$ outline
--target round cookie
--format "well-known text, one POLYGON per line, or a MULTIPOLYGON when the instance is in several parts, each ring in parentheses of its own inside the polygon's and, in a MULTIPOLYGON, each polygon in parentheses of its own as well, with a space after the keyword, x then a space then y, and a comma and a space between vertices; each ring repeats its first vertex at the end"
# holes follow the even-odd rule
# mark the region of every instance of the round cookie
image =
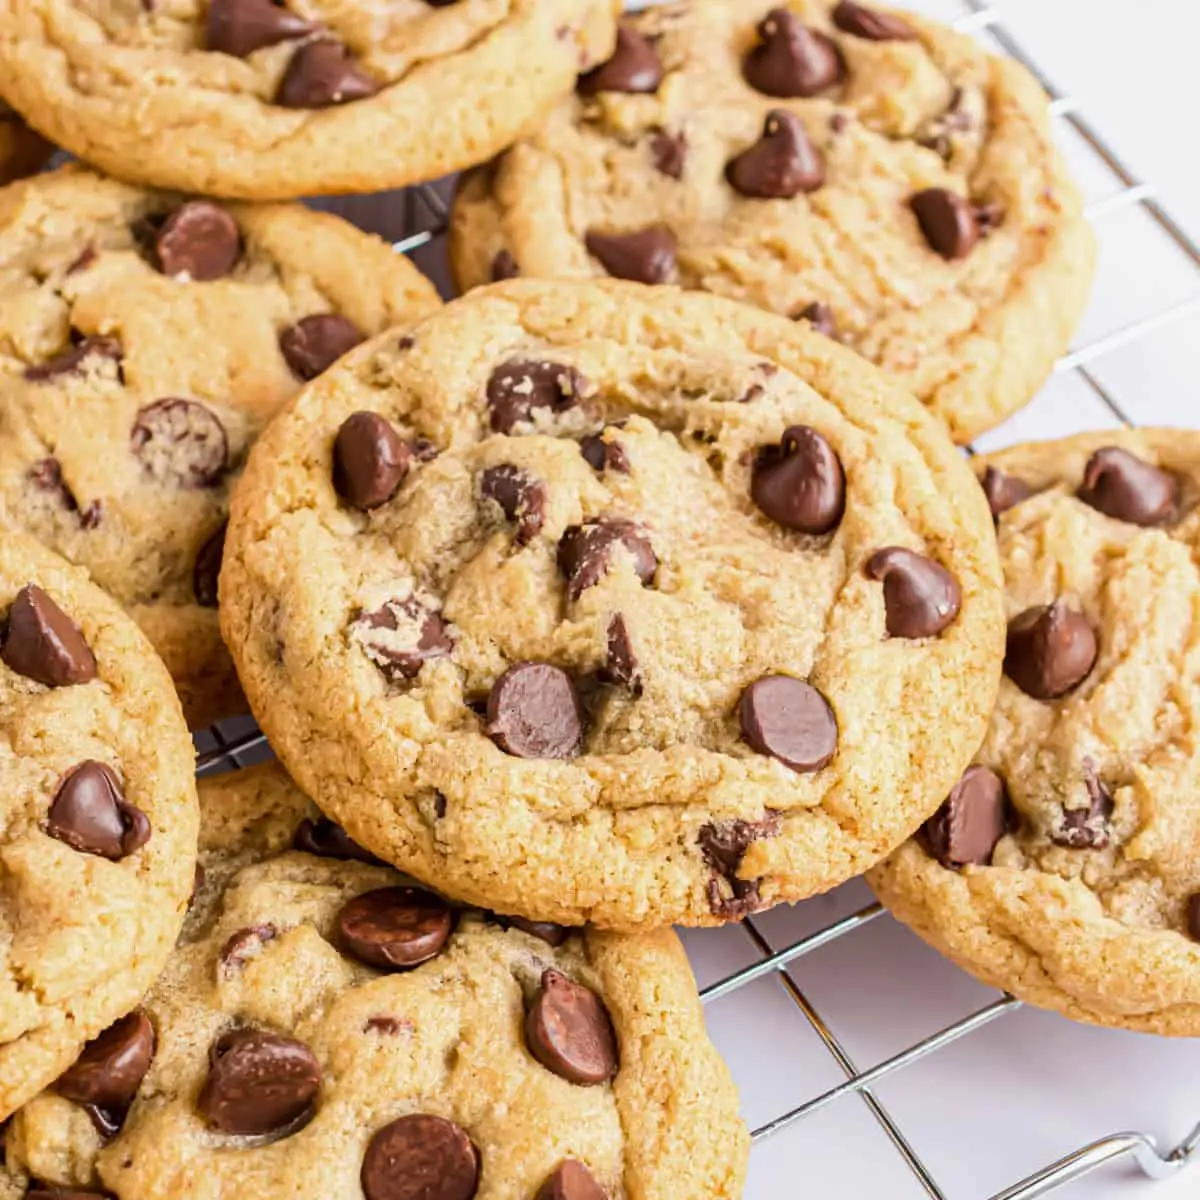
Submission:
POLYGON ((39 131, 106 172, 146 185, 249 199, 286 199, 305 195, 371 192, 427 180, 490 158, 531 127, 573 86, 577 72, 611 53, 618 0, 395 0, 391 3, 329 0, 185 0, 167 5, 123 0, 16 0, 0 12, 0 86, 7 101, 39 131))
POLYGON ((168 665, 193 728, 246 707, 216 625, 216 580, 229 489, 257 432, 300 384, 361 338, 438 306, 433 286, 389 246, 338 219, 297 206, 228 206, 135 189, 74 166, 13 185, 0 194, 0 373, 6 398, 0 410, 0 515, 9 528, 21 528, 83 567, 134 616, 168 665))
POLYGON ((4 184, 33 173, 44 167, 54 153, 54 147, 27 126, 16 113, 0 102, 0 184, 4 184))
POLYGON ((587 76, 537 132, 464 182, 454 211, 450 257, 461 288, 519 275, 580 278, 609 275, 712 291, 813 323, 893 373, 947 423, 960 444, 994 425, 1031 398, 1066 345, 1087 301, 1095 248, 1077 194, 1051 141, 1046 96, 1025 70, 934 22, 831 0, 693 0, 625 17, 616 56, 587 76))
POLYGON ((1137 430, 1090 434, 1018 447, 976 462, 996 514, 1009 620, 1005 673, 994 718, 974 764, 924 831, 868 878, 883 902, 926 940, 984 982, 1079 1020, 1153 1033, 1200 1035, 1200 849, 1200 756, 1192 732, 1200 697, 1196 611, 1200 610, 1200 509, 1200 432, 1175 430, 1137 430))
POLYGON ((0 793, 3 806, 0 863, 4 886, 0 909, 0 1119, 53 1080, 76 1056, 85 1042, 132 1008, 157 976, 179 932, 193 878, 198 824, 192 746, 169 677, 132 621, 79 571, 29 539, 7 532, 0 536, 0 689, 4 714, 0 734, 0 793))
POLYGON ((178 949, 139 1013, 14 1118, 7 1135, 8 1194, 22 1197, 29 1178, 66 1187, 104 1188, 125 1200, 159 1200, 193 1194, 199 1176, 208 1200, 284 1195, 300 1200, 363 1196, 368 1200, 643 1197, 647 1200, 732 1200, 740 1196, 749 1145, 730 1075, 709 1042, 687 959, 670 930, 632 937, 547 926, 518 926, 476 911, 458 911, 379 864, 349 858, 363 853, 327 822, 313 824, 315 811, 276 765, 201 781, 203 881, 178 949), (106 1145, 80 1101, 89 1095, 117 1102, 106 1145), (325 855, 293 852, 293 841, 325 855))
POLYGON ((930 814, 982 736, 998 680, 1003 628, 991 518, 966 465, 938 425, 897 385, 837 343, 775 316, 711 296, 628 284, 514 282, 473 293, 405 332, 377 338, 303 392, 256 446, 233 502, 221 597, 222 625, 252 707, 280 756, 311 796, 374 852, 460 899, 535 919, 627 929, 672 923, 714 924, 832 887, 890 852, 930 814))

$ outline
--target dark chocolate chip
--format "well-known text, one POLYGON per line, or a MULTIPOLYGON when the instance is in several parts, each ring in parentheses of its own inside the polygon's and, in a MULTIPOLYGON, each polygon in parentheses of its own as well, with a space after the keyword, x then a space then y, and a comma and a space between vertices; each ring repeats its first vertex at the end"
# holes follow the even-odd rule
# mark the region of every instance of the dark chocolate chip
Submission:
POLYGON ((185 203, 168 217, 157 234, 155 245, 158 266, 162 273, 172 278, 188 281, 211 281, 229 275, 241 255, 241 236, 236 222, 227 211, 210 201, 194 200, 185 203))
POLYGON ((315 819, 306 818, 298 825, 293 840, 293 846, 297 850, 325 858, 358 861, 372 865, 384 865, 382 861, 353 840, 341 825, 325 817, 319 817, 315 819))
POLYGON ((548 491, 545 484, 522 468, 511 464, 502 464, 485 469, 480 478, 481 495, 497 504, 508 520, 516 523, 515 541, 519 545, 527 545, 542 529, 548 498, 548 491))
POLYGON ((394 970, 414 967, 436 956, 448 941, 453 925, 453 918, 449 905, 435 894, 416 887, 388 887, 361 894, 342 907, 336 920, 341 947, 364 963, 384 969, 394 970))
POLYGON ((626 93, 652 93, 657 90, 664 76, 663 66, 652 41, 627 24, 623 23, 618 26, 615 52, 607 61, 579 77, 577 87, 580 95, 593 96, 606 91, 626 93))
POLYGON ((503 917, 503 921, 510 926, 539 939, 553 948, 561 946, 575 930, 559 924, 548 922, 537 922, 518 917, 503 917))
POLYGON ((493 258, 490 272, 491 282, 497 282, 518 278, 520 274, 519 265, 511 252, 506 249, 501 249, 493 258))
POLYGON ((408 474, 412 458, 412 447, 401 438, 386 419, 374 412, 358 411, 349 416, 340 426, 333 446, 333 484, 338 495, 351 506, 366 511, 380 506, 392 499, 408 474))
POLYGON ((1050 839, 1056 845, 1070 849, 1103 849, 1109 844, 1111 836, 1109 822, 1115 805, 1111 793, 1105 784, 1100 781, 1091 762, 1085 762, 1085 783, 1090 801, 1087 808, 1063 809, 1060 823, 1050 831, 1050 839))
POLYGON ((1093 668, 1099 650, 1095 633, 1085 617, 1058 598, 1052 604, 1027 608, 1008 624, 1004 673, 1028 695, 1041 700, 1050 700, 1063 696, 1084 681, 1093 668))
POLYGON ((227 522, 223 522, 202 545, 196 557, 193 568, 193 590, 198 604, 204 607, 216 608, 218 604, 218 585, 227 531, 227 522))
POLYGON ((797 16, 784 7, 770 10, 757 27, 761 41, 749 53, 744 61, 743 72, 746 81, 760 93, 777 98, 813 97, 842 79, 843 65, 840 53, 832 39, 804 25, 797 16))
POLYGON ((244 58, 257 49, 305 36, 316 27, 273 0, 211 0, 208 13, 206 49, 244 58))
POLYGON ((410 1022, 388 1015, 376 1015, 369 1018, 364 1022, 363 1031, 379 1033, 384 1036, 398 1036, 403 1033, 412 1031, 412 1026, 410 1022))
POLYGON ((998 519, 1002 514, 1019 504, 1033 494, 1033 489, 1020 478, 1007 474, 989 465, 980 481, 994 519, 998 519))
POLYGON ((953 575, 932 559, 902 547, 888 547, 875 552, 868 560, 864 570, 867 577, 883 583, 886 628, 889 636, 914 639, 937 636, 954 621, 961 608, 961 589, 953 575))
POLYGON ((70 349, 45 362, 26 367, 23 373, 26 380, 33 382, 48 382, 64 376, 83 374, 87 360, 112 361, 120 363, 124 353, 121 344, 116 338, 93 336, 83 338, 70 349))
POLYGON ((63 507, 68 511, 77 513, 80 525, 86 531, 98 526, 102 518, 103 506, 101 500, 94 500, 81 509, 74 493, 63 478, 61 466, 57 459, 50 457, 38 461, 31 468, 28 476, 32 485, 40 491, 56 494, 63 507))
POLYGON ((807 321, 815 331, 831 338, 837 338, 837 331, 835 318, 832 308, 826 303, 819 301, 813 301, 807 305, 796 314, 794 319, 807 321))
POLYGON ((1186 923, 1188 935, 1192 940, 1200 942, 1200 891, 1189 896, 1186 903, 1186 923))
POLYGON ((0 658, 10 669, 47 687, 58 687, 86 683, 95 678, 97 673, 96 658, 78 626, 40 587, 31 583, 21 589, 10 608, 0 658))
POLYGON ((347 318, 333 312, 307 316, 283 331, 279 337, 280 349, 290 368, 302 380, 312 380, 323 372, 339 358, 364 340, 364 334, 347 318))
POLYGON ((772 756, 797 772, 806 773, 820 771, 833 757, 837 749, 838 730, 835 716, 825 697, 815 688, 803 681, 783 675, 768 675, 754 682, 743 691, 739 704, 739 720, 742 737, 756 752, 772 756))
POLYGON ((102 501, 94 500, 79 511, 79 516, 81 527, 87 530, 95 529, 99 524, 102 518, 103 510, 102 501))
POLYGON ((155 1032, 148 1017, 142 1010, 136 1010, 117 1021, 97 1037, 87 1043, 77 1060, 58 1080, 55 1087, 59 1094, 72 1101, 111 1110, 125 1110, 131 1105, 153 1059, 155 1050, 155 1032))
POLYGON ((242 1030, 223 1035, 212 1048, 209 1073, 197 1101, 198 1111, 212 1129, 229 1135, 256 1136, 274 1133, 293 1125, 310 1112, 322 1085, 322 1071, 310 1048, 294 1039, 265 1032, 242 1030))
POLYGON ((362 71, 347 46, 328 36, 303 44, 291 57, 275 97, 276 105, 296 109, 319 109, 367 98, 377 93, 380 86, 376 80, 362 71))
POLYGON ((441 615, 411 596, 403 600, 388 600, 380 609, 357 616, 350 627, 356 632, 367 657, 394 683, 416 678, 425 662, 450 655, 454 645, 446 630, 441 615))
POLYGON ((824 182, 825 176, 823 160, 809 138, 801 120, 787 110, 775 109, 767 112, 760 140, 733 159, 727 165, 726 176, 731 186, 743 196, 762 199, 786 199, 818 189, 824 182))
POLYGON ((411 1114, 392 1121, 375 1132, 367 1144, 359 1179, 366 1200, 471 1200, 477 1193, 480 1167, 478 1152, 463 1129, 452 1121, 428 1114, 411 1114))
POLYGON ((259 925, 246 927, 236 931, 227 939, 219 953, 219 959, 226 974, 231 975, 240 972, 247 962, 259 956, 265 944, 276 939, 279 935, 279 931, 274 924, 267 923, 259 925))
POLYGON ((141 463, 144 471, 160 484, 172 484, 186 488, 212 487, 228 470, 228 441, 223 423, 205 406, 195 401, 178 398, 164 398, 140 409, 131 432, 131 450, 141 463))
POLYGON ((635 696, 642 695, 643 683, 638 658, 633 648, 628 626, 623 614, 617 613, 610 618, 606 632, 607 649, 602 678, 606 681, 626 688, 635 696))
MULTIPOLYGON (((436 819, 440 820, 445 818, 447 810, 448 801, 446 796, 438 790, 434 794, 434 810, 436 819)), ((486 701, 485 703, 485 712, 486 710, 486 701)))
POLYGON ((634 571, 644 586, 651 586, 657 570, 658 561, 647 534, 631 520, 611 518, 566 528, 559 543, 557 558, 559 568, 568 581, 568 597, 575 601, 584 591, 600 582, 612 567, 614 556, 620 547, 632 559, 634 571))
POLYGON ((709 823, 701 828, 697 840, 705 860, 714 873, 708 887, 708 897, 711 912, 727 920, 738 920, 761 908, 760 879, 747 880, 739 877, 738 873, 749 845, 759 839, 777 837, 782 827, 778 813, 768 813, 762 820, 753 822, 737 819, 709 823))
POLYGON ((121 1108, 106 1108, 91 1104, 80 1105, 87 1114, 102 1143, 107 1144, 120 1131, 128 1114, 128 1110, 121 1108))
POLYGON ((608 1200, 608 1195, 585 1166, 576 1160, 564 1160, 544 1182, 536 1194, 534 1200, 608 1200))
POLYGON ((980 232, 974 208, 966 199, 944 188, 929 188, 914 194, 909 203, 927 243, 932 250, 946 260, 960 259, 969 254, 979 240, 980 232))
POLYGON ((610 276, 651 285, 667 283, 675 272, 677 243, 674 233, 662 226, 653 226, 626 234, 606 234, 589 230, 585 239, 588 252, 599 261, 610 276))
POLYGON ((1180 491, 1178 478, 1173 474, 1153 466, 1120 447, 1112 446, 1099 449, 1088 460, 1078 494, 1085 503, 1112 518, 1145 527, 1159 526, 1173 522, 1178 516, 1180 491))
POLYGON ((786 428, 779 444, 765 447, 759 451, 752 470, 751 495, 755 503, 767 517, 788 529, 815 535, 825 534, 836 528, 843 516, 845 504, 845 476, 840 460, 828 441, 812 427, 800 425, 786 428))
POLYGON ((606 441, 601 434, 591 434, 581 438, 580 447, 584 459, 597 471, 611 470, 624 474, 630 474, 631 467, 627 454, 619 441, 606 441))
POLYGON ((76 850, 117 861, 129 856, 148 842, 151 835, 150 823, 144 813, 126 800, 118 778, 108 766, 89 759, 68 772, 59 785, 48 812, 46 831, 48 835, 64 842, 76 850))
POLYGON ((509 359, 493 371, 486 386, 486 398, 490 409, 492 430, 506 434, 511 433, 518 424, 532 420, 534 409, 547 409, 555 413, 566 411, 577 404, 587 384, 583 376, 573 367, 546 361, 509 359))
POLYGON ((914 40, 917 35, 913 28, 900 18, 848 0, 839 0, 832 13, 833 23, 841 31, 873 41, 914 40))
POLYGON ((570 980, 557 970, 548 969, 542 974, 540 991, 527 1013, 525 1024, 526 1044, 533 1057, 554 1074, 578 1085, 596 1085, 611 1079, 618 1070, 618 1053, 615 1033, 606 1006, 594 991, 570 980))
POLYGON ((673 133, 663 129, 657 129, 651 134, 650 147, 653 161, 656 169, 667 177, 677 180, 681 179, 686 164, 688 145, 686 135, 681 131, 673 133))
POLYGON ((1009 810, 1005 787, 1001 778, 988 768, 976 765, 967 769, 937 812, 923 827, 923 837, 931 853, 948 869, 970 864, 989 865, 996 845, 1007 831, 1009 810))
POLYGON ((573 757, 579 752, 583 738, 583 712, 574 683, 565 671, 546 663, 522 662, 509 667, 496 681, 488 695, 486 717, 488 735, 502 751, 515 757, 561 759, 573 757))

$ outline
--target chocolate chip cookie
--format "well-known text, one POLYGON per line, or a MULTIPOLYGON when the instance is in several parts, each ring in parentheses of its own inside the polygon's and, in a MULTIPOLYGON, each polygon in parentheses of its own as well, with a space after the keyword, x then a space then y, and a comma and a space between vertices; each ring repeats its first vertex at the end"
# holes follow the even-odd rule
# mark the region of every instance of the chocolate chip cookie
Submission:
POLYGON ((144 1005, 93 1042, 53 1086, 17 1114, 7 1134, 8 1178, 16 1196, 27 1183, 107 1190, 127 1200, 193 1196, 198 1173, 211 1200, 287 1195, 298 1200, 466 1200, 505 1196, 547 1200, 733 1200, 739 1196, 749 1147, 733 1084, 707 1036, 686 957, 671 931, 629 937, 512 920, 452 906, 379 864, 316 812, 276 765, 201 782, 203 878, 177 950, 144 1005))
POLYGON ((0 734, 0 789, 4 815, 0 846, 2 962, 0 966, 0 1119, 6 1116, 56 1077, 78 1054, 83 1044, 136 1004, 164 964, 182 921, 195 863, 197 819, 192 746, 169 678, 134 623, 78 570, 24 536, 7 532, 0 536, 0 689, 4 714, 0 734))
POLYGON ((1200 855, 1200 754, 1192 730, 1200 695, 1198 548, 1200 544, 1200 432, 1145 430, 1083 435, 1056 442, 1024 446, 978 461, 981 481, 996 518, 1006 580, 1007 648, 998 707, 978 756, 924 830, 870 877, 874 888, 893 912, 944 953, 987 983, 1076 1019, 1154 1033, 1200 1035, 1200 855))
POLYGON ((54 147, 27 126, 15 112, 0 102, 0 184, 5 184, 40 170, 47 163, 54 152, 54 147))
POLYGON ((998 680, 1004 630, 990 513, 944 430, 899 386, 831 340, 777 316, 710 296, 629 284, 513 282, 473 293, 416 326, 363 347, 304 392, 255 449, 233 503, 221 597, 222 625, 252 706, 282 759, 325 810, 378 855, 462 899, 533 919, 621 928, 717 923, 828 888, 880 859, 932 812, 981 739, 998 680))
POLYGON ((245 709, 231 664, 219 637, 215 606, 228 491, 258 430, 295 390, 363 337, 437 306, 432 286, 389 246, 335 218, 296 206, 229 206, 135 189, 78 168, 67 168, 13 185, 0 194, 0 509, 6 527, 23 529, 83 567, 134 615, 168 666, 194 727, 245 709))
POLYGON ((585 278, 604 275, 711 290, 806 322, 893 372, 966 442, 1029 400, 1067 344, 1088 295, 1095 251, 1078 196, 1051 141, 1046 96, 1025 70, 934 22, 841 0, 691 0, 625 17, 614 57, 581 77, 574 97, 562 102, 541 128, 464 183, 455 210, 450 253, 462 288, 514 275, 585 278))
POLYGON ((187 0, 169 4, 144 0, 13 0, 0 13, 0 91, 31 125, 80 157, 122 178, 152 186, 249 199, 285 199, 306 195, 377 191, 429 179, 491 157, 532 125, 574 85, 576 74, 612 52, 618 0, 292 0, 187 0))

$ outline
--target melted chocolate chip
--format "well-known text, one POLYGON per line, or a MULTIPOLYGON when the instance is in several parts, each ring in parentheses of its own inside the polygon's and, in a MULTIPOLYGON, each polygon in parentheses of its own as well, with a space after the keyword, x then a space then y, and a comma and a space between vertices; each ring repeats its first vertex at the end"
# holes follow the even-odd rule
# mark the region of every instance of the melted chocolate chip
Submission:
POLYGON ((510 359, 499 366, 490 376, 486 388, 486 397, 491 415, 491 428, 497 432, 509 434, 521 423, 531 421, 535 409, 547 409, 554 413, 563 412, 577 405, 588 383, 575 368, 557 363, 533 360, 510 359))
POLYGON ((580 444, 581 454, 593 469, 599 472, 610 470, 623 474, 630 474, 631 466, 624 448, 619 441, 606 441, 601 434, 590 434, 582 438, 580 444))
POLYGON ((961 609, 961 590, 955 578, 943 567, 932 559, 900 547, 888 547, 875 552, 866 563, 866 577, 883 583, 886 630, 893 637, 916 639, 937 636, 954 621, 961 609))
POLYGON ((661 226, 652 226, 629 234, 604 234, 593 230, 588 232, 585 239, 588 252, 597 259, 610 276, 651 285, 668 283, 674 273, 676 265, 677 239, 670 230, 661 226))
POLYGON ((729 162, 725 175, 733 188, 743 196, 762 199, 786 199, 815 190, 823 184, 825 176, 823 160, 810 140, 801 119, 786 110, 774 109, 767 114, 760 140, 729 162))
POLYGON ((293 846, 297 850, 325 858, 358 861, 372 865, 385 865, 379 859, 353 840, 341 825, 325 817, 319 817, 315 819, 306 818, 298 824, 293 840, 293 846))
POLYGON ((673 133, 663 129, 656 129, 650 138, 650 148, 655 167, 659 172, 668 177, 677 180, 682 178, 686 163, 688 146, 686 135, 681 131, 673 133))
POLYGON ((752 821, 737 819, 708 823, 699 830, 697 842, 707 863, 715 874, 708 887, 708 896, 711 912, 725 919, 738 920, 755 911, 761 906, 760 879, 746 880, 739 877, 738 872, 750 844, 759 839, 777 837, 782 827, 778 813, 768 813, 761 821, 752 821))
POLYGON ((97 676, 97 662, 78 625, 36 584, 26 584, 17 595, 9 612, 0 658, 10 669, 47 687, 59 687, 87 683, 97 676))
POLYGON ((418 675, 425 662, 451 654, 454 644, 446 631, 441 615, 411 596, 403 600, 389 600, 378 610, 357 616, 351 626, 369 659, 394 683, 412 679, 418 675))
POLYGON ((77 1060, 58 1080, 55 1086, 59 1094, 74 1102, 110 1110, 125 1110, 132 1104, 139 1087, 151 1064, 155 1050, 155 1030, 145 1012, 136 1010, 116 1022, 85 1046, 77 1060))
POLYGON ((437 1116, 422 1114, 411 1114, 393 1121, 373 1133, 365 1152, 359 1180, 366 1200, 471 1200, 477 1193, 480 1166, 478 1152, 463 1129, 453 1122, 437 1116))
POLYGON ((956 868, 967 864, 988 865, 996 845, 1007 831, 1009 808, 1003 780, 988 768, 976 765, 967 769, 937 812, 923 826, 923 837, 931 853, 947 868, 956 868))
POLYGON ((46 833, 79 851, 117 861, 129 856, 148 842, 151 835, 150 823, 144 813, 126 800, 119 779, 108 766, 89 759, 68 772, 61 781, 48 811, 46 833))
POLYGON ((926 242, 932 250, 946 260, 960 259, 969 254, 979 240, 980 233, 975 210, 966 199, 944 188, 930 188, 914 194, 909 202, 926 242))
POLYGON ((503 464, 485 469, 480 478, 481 496, 498 504, 506 518, 516 524, 515 542, 519 545, 526 545, 542 530, 548 498, 546 485, 523 469, 512 464, 503 464))
POLYGON ((549 969, 542 974, 540 991, 528 1011, 525 1024, 526 1044, 533 1057, 549 1070, 572 1083, 587 1086, 603 1083, 612 1078, 618 1070, 618 1053, 615 1033, 607 1010, 600 998, 591 989, 570 980, 557 970, 549 969))
POLYGON ((648 537, 638 525, 625 519, 610 518, 568 527, 560 540, 557 557, 558 566, 568 582, 568 596, 573 602, 588 588, 597 585, 613 566, 614 557, 624 553, 632 558, 634 571, 644 586, 652 585, 658 566, 658 560, 648 537))
POLYGON ((86 365, 90 361, 93 366, 106 360, 120 363, 124 354, 121 344, 116 338, 93 336, 83 338, 70 349, 45 362, 25 367, 23 374, 25 379, 31 382, 49 382, 65 376, 82 375, 86 365))
POLYGON ((279 337, 280 349, 290 368, 302 380, 311 380, 322 373, 339 358, 364 340, 362 332, 346 317, 333 313, 309 315, 283 331, 279 337))
POLYGON ((627 623, 622 613, 616 613, 609 619, 606 632, 606 657, 602 675, 603 680, 626 688, 635 696, 640 696, 644 688, 637 655, 634 650, 627 623))
POLYGON ((227 939, 219 953, 219 959, 226 974, 231 976, 241 971, 247 963, 261 954, 265 944, 276 939, 280 933, 274 924, 267 923, 243 928, 234 933, 227 939))
POLYGON ((211 1128, 226 1135, 256 1136, 275 1133, 295 1124, 310 1112, 322 1085, 322 1070, 311 1050, 300 1041, 266 1032, 243 1030, 224 1035, 213 1046, 209 1073, 197 1101, 198 1111, 211 1128))
POLYGON ((748 54, 743 65, 743 73, 747 82, 760 93, 777 98, 813 97, 842 79, 843 65, 840 53, 832 39, 804 25, 797 16, 784 7, 770 10, 758 26, 760 41, 748 54))
POLYGON ((130 447, 145 472, 158 483, 190 488, 212 487, 228 470, 228 441, 224 426, 211 410, 196 401, 178 398, 164 398, 140 409, 131 432, 130 447))
POLYGON ((487 700, 487 734, 503 752, 520 758, 563 759, 573 757, 579 752, 583 738, 583 712, 574 683, 565 671, 546 663, 522 662, 509 667, 493 685, 487 700))
POLYGON ((1097 777, 1092 765, 1089 761, 1085 766, 1085 785, 1088 791, 1089 803, 1088 808, 1064 809, 1059 824, 1050 831, 1050 839, 1056 845, 1070 849, 1103 849, 1109 844, 1111 837, 1109 822, 1113 812, 1114 804, 1111 792, 1097 777))
POLYGON ((1039 700, 1050 700, 1063 696, 1084 681, 1093 668, 1098 652, 1096 636, 1087 619, 1060 599, 1051 604, 1026 609, 1011 621, 1008 626, 1004 673, 1027 694, 1039 700))
POLYGON ((502 249, 494 257, 491 264, 490 277, 492 282, 498 282, 518 278, 520 274, 519 266, 514 256, 506 249, 502 249))
POLYGON ((453 927, 453 916, 447 903, 433 893, 414 887, 389 887, 368 892, 358 896, 342 907, 337 918, 339 941, 345 951, 367 964, 389 970, 412 968, 436 956, 446 944, 453 927))
POLYGON ((618 26, 616 46, 613 56, 596 68, 579 77, 577 87, 580 95, 593 96, 606 91, 626 93, 654 93, 663 80, 663 66, 652 41, 627 24, 623 23, 618 26))
POLYGON ((998 519, 1001 515, 1031 496, 1034 492, 1027 483, 1015 476, 1009 475, 989 465, 980 481, 994 519, 998 519))
POLYGON ((186 202, 165 220, 155 239, 155 248, 157 264, 162 273, 174 279, 204 282, 221 278, 231 273, 241 254, 241 239, 237 224, 228 212, 211 201, 195 200, 186 202))
POLYGON ((607 1194, 584 1165, 576 1160, 564 1160, 544 1182, 536 1194, 534 1200, 608 1200, 607 1194))
POLYGON ((273 0, 211 0, 208 13, 206 49, 244 58, 255 50, 305 36, 314 30, 313 25, 273 0))
POLYGON ((785 430, 779 444, 762 448, 759 452, 752 471, 751 496, 758 507, 767 517, 788 529, 815 535, 823 535, 835 529, 842 519, 845 505, 845 476, 840 460, 828 441, 817 431, 808 426, 792 426, 785 430))
POLYGON ((297 109, 318 109, 355 101, 373 96, 379 89, 379 83, 361 70, 348 47, 328 36, 303 44, 293 55, 283 75, 274 102, 279 106, 297 109))
POLYGON ((1178 517, 1180 488, 1178 479, 1175 475, 1148 464, 1122 448, 1113 446, 1099 449, 1088 460, 1078 494, 1085 503, 1112 518, 1144 527, 1154 527, 1171 523, 1178 517))
POLYGON ((831 15, 835 26, 842 31, 871 41, 912 40, 917 37, 913 28, 897 16, 879 11, 848 0, 839 0, 831 15))
POLYGON ((837 722, 831 707, 819 691, 806 682, 783 675, 770 675, 759 679, 744 689, 739 704, 739 720, 742 737, 756 752, 774 757, 793 770, 802 773, 816 772, 829 763, 836 752, 838 736, 837 722))
POLYGON ((197 603, 204 607, 216 608, 218 604, 218 585, 227 531, 227 522, 223 522, 217 529, 202 545, 196 557, 193 568, 193 590, 197 603))
POLYGON ((392 499, 408 474, 412 458, 412 447, 401 438, 386 419, 374 412, 358 411, 348 417, 339 428, 333 447, 333 485, 338 495, 351 506, 365 511, 381 506, 392 499))
POLYGON ((797 313, 793 319, 807 321, 815 331, 831 338, 837 338, 836 322, 832 308, 826 303, 819 301, 812 301, 797 313))
POLYGON ((1185 917, 1188 936, 1194 941, 1200 942, 1200 891, 1188 897, 1185 907, 1185 917))
POLYGON ((501 919, 507 924, 542 941, 551 947, 556 948, 564 944, 571 934, 577 931, 565 926, 554 923, 533 921, 518 917, 506 917, 501 919))

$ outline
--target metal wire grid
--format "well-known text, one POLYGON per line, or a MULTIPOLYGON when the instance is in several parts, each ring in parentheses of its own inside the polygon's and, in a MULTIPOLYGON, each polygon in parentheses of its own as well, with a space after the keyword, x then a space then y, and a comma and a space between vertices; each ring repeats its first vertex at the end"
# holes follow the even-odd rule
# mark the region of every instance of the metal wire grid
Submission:
MULTIPOLYGON (((931 1200, 949 1200, 896 1122, 871 1089, 882 1080, 1021 1007, 1021 1002, 1007 995, 866 1069, 857 1067, 823 1017, 788 971, 802 957, 866 926, 884 913, 877 902, 779 950, 774 950, 752 917, 741 925, 759 955, 758 961, 705 988, 700 995, 706 1005, 767 976, 776 976, 846 1078, 843 1082, 780 1114, 752 1132, 756 1144, 848 1095, 858 1094, 931 1200)), ((1120 189, 1088 206, 1087 214, 1092 221, 1119 210, 1139 205, 1200 272, 1200 247, 1159 204, 1152 185, 1137 178, 1070 97, 1059 90, 1006 27, 997 8, 987 0, 961 0, 970 12, 956 23, 961 31, 986 32, 1004 51, 1029 69, 1049 93, 1053 114, 1077 133, 1120 183, 1120 189)), ((1200 1122, 1183 1141, 1172 1147, 1161 1147, 1150 1134, 1122 1131, 1076 1150, 995 1194, 990 1200, 1034 1200, 1119 1159, 1133 1161, 1148 1179, 1166 1179, 1200 1156, 1200 1122)), ((1134 321, 1068 353, 1056 364, 1056 373, 1075 372, 1123 425, 1134 423, 1090 368, 1096 360, 1165 326, 1200 312, 1200 285, 1195 296, 1134 321)), ((271 755, 264 735, 247 720, 222 724, 199 735, 197 770, 202 774, 245 766, 271 755)), ((408 254, 445 234, 449 216, 447 200, 431 185, 422 185, 404 194, 406 229, 421 228, 393 244, 396 251, 408 254)))

